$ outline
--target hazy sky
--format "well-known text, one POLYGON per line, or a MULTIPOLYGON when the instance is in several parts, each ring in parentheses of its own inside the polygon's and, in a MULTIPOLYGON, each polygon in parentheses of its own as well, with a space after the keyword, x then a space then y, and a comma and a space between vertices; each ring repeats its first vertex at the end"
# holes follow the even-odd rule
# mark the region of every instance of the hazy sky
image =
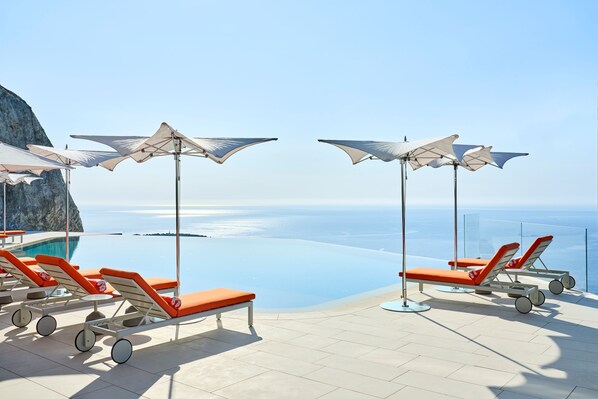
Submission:
MULTIPOLYGON (((487 167, 475 172, 460 171, 460 200, 462 204, 596 206, 597 163, 598 1, 524 1, 271 1, 0 1, 0 84, 20 95, 32 107, 54 146, 98 150, 100 145, 70 138, 69 134, 152 135, 164 120, 188 136, 279 137, 279 141, 245 149, 220 166, 206 159, 185 158, 182 162, 183 203, 399 203, 399 163, 366 162, 352 167, 349 157, 334 147, 318 143, 317 139, 411 140, 460 133, 459 143, 493 145, 496 151, 529 152, 531 156, 510 161, 503 170, 487 167)), ((173 159, 165 158, 139 164, 127 160, 112 173, 98 168, 74 170, 72 194, 78 203, 126 202, 173 203, 173 159)), ((424 168, 409 174, 408 197, 411 204, 452 204, 452 169, 424 168)))

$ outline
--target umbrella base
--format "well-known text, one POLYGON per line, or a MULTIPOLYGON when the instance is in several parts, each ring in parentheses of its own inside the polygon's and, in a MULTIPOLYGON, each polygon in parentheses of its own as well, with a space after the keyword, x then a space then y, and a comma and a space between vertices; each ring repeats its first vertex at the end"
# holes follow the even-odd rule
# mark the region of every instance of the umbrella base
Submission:
POLYGON ((436 288, 437 291, 448 293, 471 293, 475 291, 474 289, 468 289, 456 287, 442 286, 436 288))
POLYGON ((384 302, 379 306, 386 310, 397 312, 413 313, 426 311, 430 309, 430 306, 423 304, 407 300, 405 304, 403 301, 384 302))
POLYGON ((37 292, 31 292, 26 295, 27 299, 43 299, 47 297, 48 295, 49 294, 45 291, 39 291, 37 292))

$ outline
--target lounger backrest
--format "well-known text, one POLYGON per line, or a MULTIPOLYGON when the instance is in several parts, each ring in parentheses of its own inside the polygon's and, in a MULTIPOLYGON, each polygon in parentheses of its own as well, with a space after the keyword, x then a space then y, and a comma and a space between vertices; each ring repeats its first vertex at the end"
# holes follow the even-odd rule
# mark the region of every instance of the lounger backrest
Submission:
POLYGON ((476 285, 480 285, 485 284, 493 280, 505 267, 515 254, 519 247, 519 243, 510 243, 502 246, 496 253, 484 268, 480 269, 480 272, 477 276, 474 281, 476 285))
POLYGON ((22 262, 15 256, 7 250, 0 249, 0 266, 4 269, 20 282, 30 287, 41 287, 44 285, 44 281, 33 271, 22 262))
POLYGON ((531 268, 537 259, 541 256, 544 251, 552 241, 553 237, 552 235, 538 237, 521 257, 517 263, 517 264, 512 267, 515 268, 525 270, 531 268))
POLYGON ((36 259, 39 265, 56 280, 57 280, 59 284, 68 290, 73 296, 77 298, 91 294, 98 294, 97 289, 68 262, 62 258, 46 255, 37 255, 36 259))
POLYGON ((148 316, 152 316, 169 319, 176 316, 177 312, 137 273, 106 268, 102 268, 100 272, 105 280, 111 284, 119 293, 139 311, 148 316))

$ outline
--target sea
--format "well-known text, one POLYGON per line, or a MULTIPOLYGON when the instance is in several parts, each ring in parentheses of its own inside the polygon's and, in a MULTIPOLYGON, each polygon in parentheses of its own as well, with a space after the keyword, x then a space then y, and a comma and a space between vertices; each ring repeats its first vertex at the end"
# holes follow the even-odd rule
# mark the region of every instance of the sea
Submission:
MULTIPOLYGON (((349 206, 335 205, 271 206, 205 206, 181 206, 181 232, 215 238, 256 237, 267 238, 298 239, 396 253, 402 253, 401 214, 400 206, 380 205, 349 206)), ((519 242, 524 250, 537 236, 550 234, 555 238, 542 258, 548 268, 574 271, 577 282, 576 288, 598 293, 598 211, 589 209, 488 208, 464 207, 458 211, 458 257, 489 257, 501 245, 508 242, 519 242)), ((80 205, 79 209, 86 232, 136 234, 175 233, 174 206, 130 205, 80 205)), ((431 207, 411 206, 406 209, 405 254, 442 259, 452 259, 454 255, 454 211, 452 207, 431 207)))

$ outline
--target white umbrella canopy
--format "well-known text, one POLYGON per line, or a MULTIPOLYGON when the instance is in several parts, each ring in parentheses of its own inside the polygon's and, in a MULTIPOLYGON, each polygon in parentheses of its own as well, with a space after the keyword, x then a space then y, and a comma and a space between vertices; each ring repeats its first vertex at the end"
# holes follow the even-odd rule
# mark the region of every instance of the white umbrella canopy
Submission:
POLYGON ((372 160, 376 159, 388 162, 395 160, 406 160, 414 170, 426 165, 436 159, 443 158, 449 156, 456 157, 451 143, 459 136, 455 134, 450 136, 412 141, 394 142, 368 141, 338 140, 318 140, 318 141, 334 145, 347 153, 355 165, 365 160, 372 160))
POLYGON ((28 144, 30 151, 43 157, 64 164, 74 166, 82 166, 87 167, 100 166, 111 171, 121 162, 128 158, 121 156, 118 152, 112 151, 73 150, 65 149, 61 149, 45 146, 28 144))
POLYGON ((37 180, 42 179, 41 177, 29 175, 29 174, 16 173, 0 172, 0 182, 12 185, 23 183, 30 185, 33 181, 37 180))
POLYGON ((119 154, 133 158, 136 162, 144 162, 155 156, 163 156, 174 155, 177 151, 182 155, 188 155, 208 158, 220 164, 224 162, 235 153, 249 146, 278 139, 274 138, 193 138, 185 136, 164 122, 152 137, 136 136, 106 136, 72 135, 73 138, 92 140, 114 148, 119 154))
POLYGON ((491 152, 491 155, 493 160, 493 164, 499 168, 502 169, 505 163, 511 159, 516 157, 529 155, 529 153, 525 153, 505 152, 491 152))
POLYGON ((336 146, 348 154, 354 164, 367 160, 381 160, 387 162, 394 160, 399 160, 401 164, 402 228, 402 303, 386 302, 380 305, 383 309, 402 312, 418 312, 430 309, 428 305, 412 302, 407 299, 407 294, 405 273, 406 269, 405 209, 406 203, 406 191, 405 186, 406 164, 409 163, 414 170, 426 165, 437 159, 450 158, 458 158, 453 148, 453 143, 458 137, 457 133, 449 136, 422 140, 397 142, 338 140, 318 140, 336 146))
POLYGON ((140 163, 157 156, 174 156, 175 164, 175 180, 176 252, 177 296, 180 285, 180 217, 179 213, 180 193, 180 156, 184 155, 208 158, 217 163, 221 164, 238 151, 253 145, 277 140, 277 138, 194 138, 188 137, 179 132, 164 121, 152 137, 136 136, 106 136, 84 135, 72 135, 72 138, 85 139, 101 143, 113 148, 122 156, 130 157, 140 163))
POLYGON ((15 185, 22 183, 30 185, 34 181, 42 179, 41 177, 34 176, 27 174, 16 173, 0 172, 0 180, 3 184, 3 231, 6 232, 6 184, 15 185))
POLYGON ((0 172, 15 172, 30 171, 38 175, 47 170, 60 169, 73 169, 63 164, 52 161, 39 156, 29 151, 0 142, 0 172))
MULTIPOLYGON (((128 158, 121 156, 118 152, 112 151, 73 150, 65 149, 59 149, 52 147, 28 144, 30 151, 39 155, 47 159, 71 166, 81 166, 86 167, 101 166, 111 171, 121 162, 128 158)), ((69 207, 70 177, 70 171, 67 169, 65 178, 66 182, 66 213, 65 230, 66 260, 69 261, 70 254, 69 251, 69 218, 70 220, 69 207)))

